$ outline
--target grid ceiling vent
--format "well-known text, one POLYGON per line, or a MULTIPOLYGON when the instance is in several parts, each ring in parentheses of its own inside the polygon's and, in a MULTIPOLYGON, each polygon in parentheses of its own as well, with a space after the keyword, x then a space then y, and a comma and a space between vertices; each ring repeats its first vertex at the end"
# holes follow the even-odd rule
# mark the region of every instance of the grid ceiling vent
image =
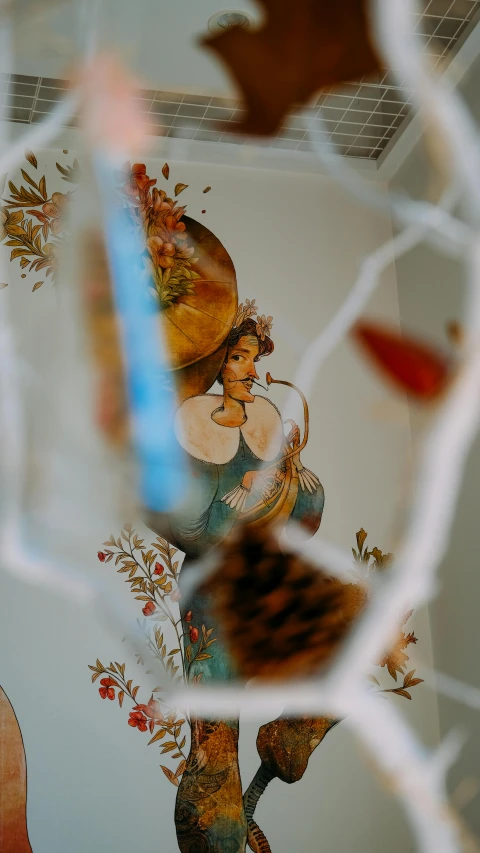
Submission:
MULTIPOLYGON (((266 142, 267 147, 286 150, 312 151, 312 142, 334 142, 340 153, 351 157, 376 160, 405 122, 410 111, 411 93, 400 84, 387 69, 376 80, 364 79, 321 93, 313 107, 293 109, 277 136, 266 142)), ((241 101, 235 99, 141 89, 138 93, 138 105, 147 114, 148 128, 151 134, 210 142, 243 144, 245 140, 233 133, 243 114, 241 101)), ((422 38, 435 68, 445 66, 459 42, 476 23, 480 13, 480 0, 426 0, 422 14, 416 15, 415 32, 422 38)), ((18 123, 40 123, 70 87, 66 80, 11 74, 0 74, 0 104, 3 118, 18 123)), ((67 126, 76 126, 78 119, 73 114, 67 126)))

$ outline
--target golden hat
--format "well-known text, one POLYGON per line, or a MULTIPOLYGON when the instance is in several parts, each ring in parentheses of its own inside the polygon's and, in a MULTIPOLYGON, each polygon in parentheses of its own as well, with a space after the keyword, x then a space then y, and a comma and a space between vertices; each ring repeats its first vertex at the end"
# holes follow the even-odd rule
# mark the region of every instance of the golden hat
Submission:
POLYGON ((227 347, 227 339, 235 320, 238 304, 236 273, 232 260, 220 240, 204 225, 188 216, 184 215, 181 220, 185 223, 190 245, 194 247, 196 260, 191 267, 201 278, 196 279, 193 293, 179 296, 173 303, 161 312, 164 339, 172 371, 175 379, 180 400, 195 394, 205 393, 212 385, 222 365, 227 347))

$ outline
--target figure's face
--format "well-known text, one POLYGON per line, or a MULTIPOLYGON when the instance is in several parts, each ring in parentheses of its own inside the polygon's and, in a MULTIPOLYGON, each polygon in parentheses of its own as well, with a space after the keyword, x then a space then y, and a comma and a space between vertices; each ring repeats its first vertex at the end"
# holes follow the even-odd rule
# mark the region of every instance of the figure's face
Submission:
POLYGON ((222 370, 224 395, 243 402, 253 402, 255 398, 251 391, 253 384, 252 380, 259 378, 254 364, 258 359, 259 348, 258 339, 254 336, 247 335, 240 338, 237 344, 228 351, 227 359, 222 370))

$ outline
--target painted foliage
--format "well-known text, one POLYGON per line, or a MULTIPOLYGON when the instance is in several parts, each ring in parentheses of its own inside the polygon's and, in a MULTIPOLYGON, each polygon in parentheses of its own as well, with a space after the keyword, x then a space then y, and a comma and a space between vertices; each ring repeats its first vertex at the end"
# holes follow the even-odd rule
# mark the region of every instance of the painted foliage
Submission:
MULTIPOLYGON (((300 456, 308 440, 309 419, 307 402, 302 396, 305 419, 300 428, 293 420, 284 423, 268 392, 274 381, 267 372, 267 388, 258 373, 259 362, 273 352, 272 315, 261 313, 254 298, 238 302, 235 268, 224 246, 210 230, 187 214, 177 197, 189 188, 180 181, 169 191, 170 169, 165 163, 161 179, 150 178, 144 164, 126 165, 118 177, 118 202, 128 209, 131 224, 144 238, 143 262, 152 299, 156 301, 179 398, 174 432, 188 459, 191 476, 197 487, 182 511, 170 517, 168 530, 153 517, 147 519, 146 533, 126 524, 106 540, 97 555, 101 564, 111 564, 124 576, 139 607, 139 624, 145 636, 145 656, 139 655, 135 678, 121 661, 102 662, 102 653, 89 667, 103 705, 120 705, 131 734, 160 750, 162 774, 178 789, 174 816, 180 853, 239 853, 247 848, 268 853, 269 843, 253 817, 258 800, 273 777, 292 784, 303 776, 312 753, 338 721, 325 718, 291 720, 283 716, 261 727, 256 743, 261 764, 253 780, 243 786, 238 765, 239 720, 198 720, 164 704, 160 687, 145 693, 141 675, 153 657, 175 680, 191 683, 238 678, 240 658, 229 648, 207 588, 184 601, 179 590, 179 572, 189 572, 193 562, 240 527, 260 531, 272 522, 286 528, 295 521, 311 537, 319 528, 324 507, 324 491, 318 476, 304 466, 300 456)), ((44 176, 36 180, 29 171, 21 170, 26 186, 11 183, 1 210, 3 242, 11 248, 11 257, 32 277, 45 268, 45 275, 55 279, 59 246, 68 233, 65 212, 74 199, 74 191, 49 193, 44 176)), ((403 629, 411 614, 406 614, 395 648, 378 663, 377 675, 372 675, 372 689, 411 699, 411 689, 421 682, 408 667, 408 647, 417 638, 403 629), (384 687, 377 676, 388 671, 396 686, 384 687)), ((386 569, 390 555, 366 547, 366 532, 357 532, 349 596, 352 617, 365 605, 368 575, 386 569)), ((69 167, 57 163, 59 179, 76 186, 82 175, 76 159, 69 167)), ((287 618, 266 628, 280 641, 290 629, 287 618)), ((265 602, 260 593, 250 615, 251 638, 265 602)), ((28 163, 37 170, 36 157, 29 152, 28 163)), ((44 282, 34 282, 33 291, 44 282)))

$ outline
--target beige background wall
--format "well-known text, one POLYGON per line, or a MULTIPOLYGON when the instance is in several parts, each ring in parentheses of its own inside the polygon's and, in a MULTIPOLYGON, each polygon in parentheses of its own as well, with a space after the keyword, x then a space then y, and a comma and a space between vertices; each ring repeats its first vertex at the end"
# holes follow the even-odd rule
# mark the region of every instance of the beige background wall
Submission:
MULTIPOLYGON (((26 746, 29 784, 29 830, 34 853, 95 853, 107 850, 175 850, 173 811, 175 790, 159 770, 160 754, 140 733, 127 726, 128 710, 100 700, 86 665, 99 658, 126 661, 133 674, 139 671, 119 639, 109 633, 105 623, 79 607, 24 586, 2 575, 0 608, 1 683, 17 711, 26 746)), ((292 379, 301 352, 335 312, 352 285, 363 256, 390 237, 390 223, 356 203, 324 176, 234 167, 170 162, 171 180, 190 184, 183 196, 191 216, 200 218, 224 243, 236 266, 240 298, 256 298, 261 313, 274 315, 275 353, 260 366, 261 379, 267 369, 277 378, 292 379), (206 197, 201 191, 208 183, 213 189, 206 197)), ((369 532, 368 542, 387 551, 394 547, 401 480, 410 446, 409 413, 404 399, 392 398, 347 341, 331 357, 317 381, 311 400, 311 438, 303 459, 319 476, 326 491, 326 508, 321 533, 349 550, 361 525, 369 532), (376 404, 395 400, 395 417, 387 423, 378 417, 376 404)), ((380 786, 345 730, 340 725, 314 754, 304 780, 291 787, 274 780, 260 804, 257 817, 275 852, 324 850, 405 853, 413 848, 402 814, 380 786)), ((33 294, 30 281, 20 279, 18 266, 11 264, 8 290, 0 292, 0 298, 11 297, 22 351, 31 359, 55 320, 56 296, 49 283, 33 294)), ((438 738, 437 707, 432 693, 422 684, 411 703, 393 698, 430 745, 438 738)), ((368 311, 398 324, 399 314, 395 273, 390 270, 368 311)), ((242 726, 241 763, 245 788, 259 765, 254 743, 256 726, 242 726)), ((47 172, 47 184, 64 191, 54 163, 72 161, 61 153, 66 144, 59 139, 58 149, 39 153, 39 173, 47 172)), ((101 572, 116 589, 123 583, 111 567, 102 566, 95 557, 101 543, 92 539, 90 572, 101 572)), ((429 622, 426 613, 417 615, 415 626, 422 656, 430 660, 429 622)), ((147 160, 147 172, 160 178, 164 157, 147 160)))

